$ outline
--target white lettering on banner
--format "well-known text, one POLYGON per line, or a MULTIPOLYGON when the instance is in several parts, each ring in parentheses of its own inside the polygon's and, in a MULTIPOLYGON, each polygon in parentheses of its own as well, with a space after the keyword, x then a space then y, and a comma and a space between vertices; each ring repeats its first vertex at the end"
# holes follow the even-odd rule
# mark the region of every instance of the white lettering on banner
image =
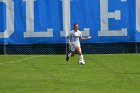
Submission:
POLYGON ((136 0, 136 29, 139 33, 140 31, 140 0, 136 0))
MULTIPOLYGON (((63 31, 60 32, 60 36, 63 37, 67 36, 70 31, 71 27, 70 25, 71 23, 70 19, 71 21, 70 12, 71 14, 70 9, 70 1, 75 1, 73 0, 59 0, 62 1, 62 5, 63 17, 63 31)), ((90 34, 90 28, 84 28, 84 31, 81 31, 83 36, 89 36, 90 34)))
MULTIPOLYGON (((113 13, 109 13, 108 10, 108 0, 100 0, 100 14, 101 18, 100 16, 101 22, 101 31, 98 32, 98 36, 127 36, 127 28, 123 28, 120 30, 109 30, 108 26, 109 28, 109 24, 108 19, 111 18, 115 18, 115 20, 121 20, 121 14, 120 10, 117 10, 113 13)), ((121 2, 126 2, 126 0, 121 0, 121 2)))
POLYGON ((14 4, 13 0, 0 0, 0 2, 2 2, 6 4, 6 30, 4 32, 0 32, 0 38, 9 38, 14 32, 14 4))
POLYGON ((34 2, 37 0, 24 0, 26 3, 26 32, 24 32, 24 37, 53 37, 53 29, 47 29, 47 32, 34 32, 34 2))
POLYGON ((60 32, 60 34, 62 37, 67 36, 69 32, 71 27, 70 26, 70 19, 71 21, 70 14, 70 0, 62 0, 62 4, 63 18, 63 31, 60 32))

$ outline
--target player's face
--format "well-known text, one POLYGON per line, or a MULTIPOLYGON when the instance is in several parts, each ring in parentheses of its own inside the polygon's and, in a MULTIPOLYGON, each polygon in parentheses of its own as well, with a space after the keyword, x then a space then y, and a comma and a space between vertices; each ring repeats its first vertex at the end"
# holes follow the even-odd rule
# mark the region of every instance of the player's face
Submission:
POLYGON ((79 27, 77 23, 74 27, 75 30, 78 30, 79 27))

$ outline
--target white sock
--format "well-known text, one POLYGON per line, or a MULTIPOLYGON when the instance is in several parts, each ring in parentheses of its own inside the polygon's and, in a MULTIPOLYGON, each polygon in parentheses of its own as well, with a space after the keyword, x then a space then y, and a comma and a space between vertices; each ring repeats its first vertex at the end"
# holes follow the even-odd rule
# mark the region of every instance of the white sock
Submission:
POLYGON ((83 57, 83 55, 80 55, 80 60, 84 60, 83 57))
POLYGON ((71 57, 71 53, 69 53, 68 55, 69 59, 71 57))

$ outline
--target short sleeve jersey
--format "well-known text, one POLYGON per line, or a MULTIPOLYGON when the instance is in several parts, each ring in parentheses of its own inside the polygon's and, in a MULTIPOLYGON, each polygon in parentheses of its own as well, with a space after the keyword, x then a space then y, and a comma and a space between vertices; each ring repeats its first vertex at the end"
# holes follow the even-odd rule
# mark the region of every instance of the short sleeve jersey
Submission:
POLYGON ((82 37, 82 33, 78 30, 76 33, 73 29, 69 34, 69 35, 71 38, 71 43, 73 44, 80 43, 79 38, 82 37))

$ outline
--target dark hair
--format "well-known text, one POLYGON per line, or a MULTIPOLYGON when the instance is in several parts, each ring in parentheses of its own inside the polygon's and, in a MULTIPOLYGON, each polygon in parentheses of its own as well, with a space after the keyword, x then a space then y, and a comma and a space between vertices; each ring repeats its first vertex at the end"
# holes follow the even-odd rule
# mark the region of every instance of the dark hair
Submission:
MULTIPOLYGON (((74 23, 74 26, 75 28, 75 24, 76 25, 79 23, 74 23)), ((74 28, 73 28, 73 29, 74 29, 74 28)))
POLYGON ((78 24, 79 23, 74 23, 74 26, 78 24))

